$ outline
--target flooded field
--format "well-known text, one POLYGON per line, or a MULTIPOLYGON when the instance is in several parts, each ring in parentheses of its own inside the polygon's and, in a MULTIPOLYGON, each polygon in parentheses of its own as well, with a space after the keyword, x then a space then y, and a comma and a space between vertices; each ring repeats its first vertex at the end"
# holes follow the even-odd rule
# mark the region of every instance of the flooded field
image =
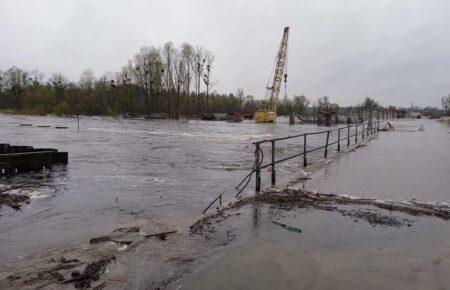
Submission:
MULTIPOLYGON (((147 289, 167 285, 180 277, 180 268, 192 273, 170 286, 191 289, 228 289, 233 279, 232 289, 247 286, 260 289, 287 288, 322 289, 338 287, 357 288, 397 287, 404 288, 415 278, 419 289, 426 286, 439 287, 448 283, 444 274, 450 270, 446 257, 450 256, 447 221, 423 217, 412 219, 411 226, 373 226, 365 220, 337 213, 304 209, 293 210, 261 205, 245 207, 234 217, 217 226, 217 232, 205 240, 188 234, 190 225, 195 222, 204 208, 220 193, 225 192, 225 199, 234 195, 234 187, 249 171, 253 163, 253 141, 322 130, 326 128, 310 125, 289 126, 283 117, 277 124, 254 124, 251 120, 243 123, 125 119, 85 117, 80 120, 80 131, 76 131, 76 119, 68 118, 14 116, 1 115, 0 139, 2 143, 56 148, 69 153, 69 166, 57 166, 47 173, 19 175, 1 180, 2 187, 13 185, 30 185, 17 192, 31 196, 31 201, 18 211, 5 206, 0 208, 0 237, 1 277, 8 277, 29 260, 31 265, 42 257, 73 253, 82 258, 89 251, 97 255, 105 251, 103 244, 88 247, 90 239, 107 235, 128 239, 136 245, 133 249, 119 243, 115 251, 131 250, 115 263, 108 279, 112 286, 147 289), (145 233, 178 230, 167 242, 141 242, 145 233), (303 228, 301 235, 294 235, 271 222, 278 221, 303 228), (140 226, 137 234, 113 234, 123 226, 140 226), (66 126, 70 129, 37 128, 38 125, 66 126), (388 272, 384 266, 399 260, 388 272), (32 127, 21 127, 20 123, 31 123, 32 127), (416 258, 408 257, 411 252, 418 253, 416 258), (153 285, 155 277, 163 281, 153 285), (431 246, 435 253, 427 252, 431 246)), ((394 132, 382 132, 353 152, 332 157, 333 161, 313 175, 307 186, 322 192, 336 192, 383 199, 404 200, 413 197, 421 201, 450 201, 448 186, 449 162, 448 157, 449 127, 422 119, 426 131, 418 132, 418 122, 405 121, 392 123, 400 129, 394 132)), ((302 140, 292 139, 277 144, 277 159, 303 150, 302 140)), ((302 168, 300 159, 293 159, 277 167, 277 176, 286 177, 302 168)), ((317 135, 307 140, 309 148, 323 145, 325 136, 317 135)), ((324 152, 319 151, 308 156, 311 171, 324 152)), ((263 185, 269 185, 270 172, 263 171, 263 185)), ((264 147, 267 162, 270 150, 264 147)), ((407 214, 396 214, 400 218, 408 218, 407 214)), ((247 190, 252 191, 253 179, 247 190)))
MULTIPOLYGON (((255 124, 252 120, 240 123, 190 121, 183 122, 160 120, 121 119, 92 117, 83 117, 80 121, 80 132, 75 118, 63 118, 1 115, 0 138, 2 143, 40 147, 50 147, 69 152, 69 163, 67 167, 56 167, 45 176, 29 174, 1 179, 0 184, 33 185, 24 192, 31 196, 31 202, 19 212, 5 206, 0 209, 0 233, 2 268, 11 262, 64 248, 77 246, 84 243, 94 236, 109 232, 122 225, 139 222, 159 227, 185 228, 219 193, 224 192, 231 198, 234 194, 234 187, 249 171, 253 163, 254 148, 251 143, 256 140, 323 129, 316 126, 288 126, 287 119, 281 118, 277 124, 255 124), (38 128, 37 125, 68 126, 67 131, 51 128, 38 128), (32 127, 21 127, 20 123, 30 123, 32 127)), ((281 156, 302 147, 302 143, 286 142, 277 153, 281 156)), ((298 166, 299 161, 286 164, 278 170, 290 171, 298 166)), ((270 174, 265 174, 267 185, 270 174)))

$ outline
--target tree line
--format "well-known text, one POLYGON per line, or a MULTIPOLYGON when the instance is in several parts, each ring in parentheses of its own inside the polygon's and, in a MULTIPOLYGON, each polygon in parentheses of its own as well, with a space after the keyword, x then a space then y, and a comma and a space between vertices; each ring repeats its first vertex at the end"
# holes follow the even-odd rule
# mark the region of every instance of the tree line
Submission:
POLYGON ((247 108, 253 107, 255 102, 252 96, 246 96, 243 100, 234 94, 219 94, 211 91, 216 83, 214 76, 214 55, 208 50, 201 46, 194 47, 186 42, 177 48, 169 41, 161 47, 143 47, 123 66, 119 72, 108 72, 96 78, 92 69, 85 69, 77 82, 73 82, 60 73, 54 73, 48 77, 36 70, 29 72, 14 66, 4 72, 0 71, 0 110, 16 113, 35 114, 50 114, 65 115, 76 114, 99 115, 134 114, 149 115, 157 113, 169 118, 178 118, 182 116, 200 116, 207 111, 216 112, 226 112, 236 110, 243 107, 242 100, 246 103, 247 108))
MULTIPOLYGON (((59 72, 46 76, 37 70, 26 71, 15 66, 0 72, 0 110, 13 113, 42 115, 46 114, 67 115, 79 114, 94 115, 113 115, 122 114, 157 115, 161 117, 174 118, 200 116, 207 112, 224 113, 237 111, 252 115, 260 107, 264 106, 264 101, 245 94, 243 89, 237 89, 236 93, 222 94, 212 91, 217 82, 214 73, 214 54, 206 48, 185 43, 178 47, 174 46, 172 42, 168 42, 161 47, 143 47, 117 72, 107 72, 97 78, 91 69, 87 69, 82 72, 79 80, 75 82, 70 80, 59 72)), ((316 114, 322 111, 342 111, 338 104, 332 103, 327 95, 313 102, 304 96, 293 96, 278 101, 277 112, 280 116, 292 113, 299 115, 307 113, 316 114)), ((365 109, 383 109, 372 98, 366 98, 365 102, 345 110, 361 111, 365 109)), ((445 113, 449 114, 450 96, 441 98, 445 113)), ((437 108, 429 108, 430 112, 436 113, 437 108)))

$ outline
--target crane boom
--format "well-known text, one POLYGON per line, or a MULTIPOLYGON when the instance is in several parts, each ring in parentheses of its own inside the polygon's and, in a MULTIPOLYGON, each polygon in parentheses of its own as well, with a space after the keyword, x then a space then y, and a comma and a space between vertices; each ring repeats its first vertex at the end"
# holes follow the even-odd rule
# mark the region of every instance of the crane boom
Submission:
POLYGON ((275 61, 275 67, 273 72, 273 76, 272 85, 269 87, 267 87, 266 96, 270 95, 266 108, 261 108, 255 112, 255 122, 265 123, 266 122, 276 122, 277 117, 276 113, 278 98, 282 81, 284 76, 286 83, 287 74, 284 74, 287 57, 289 26, 284 28, 283 36, 281 42, 275 61))
POLYGON ((276 63, 273 81, 272 84, 269 102, 269 108, 268 106, 269 111, 276 112, 277 103, 284 72, 284 69, 287 56, 288 41, 289 27, 285 27, 279 50, 276 59, 276 63))

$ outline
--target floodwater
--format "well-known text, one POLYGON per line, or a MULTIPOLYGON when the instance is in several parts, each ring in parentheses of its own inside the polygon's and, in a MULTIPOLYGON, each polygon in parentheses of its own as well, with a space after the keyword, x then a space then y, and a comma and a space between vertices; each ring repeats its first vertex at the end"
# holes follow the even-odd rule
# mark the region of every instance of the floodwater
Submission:
MULTIPOLYGON (((6 207, 0 208, 0 257, 2 261, 0 272, 13 270, 16 261, 36 258, 50 252, 83 246, 93 237, 109 233, 116 228, 139 223, 157 229, 174 229, 185 232, 206 206, 220 193, 225 192, 225 199, 234 195, 234 187, 249 171, 253 163, 254 141, 324 130, 314 125, 289 126, 285 117, 275 124, 254 124, 251 120, 240 123, 191 121, 187 122, 114 118, 84 117, 80 120, 80 131, 76 131, 76 119, 65 118, 0 115, 0 143, 56 148, 69 153, 69 165, 54 167, 47 176, 27 174, 1 179, 1 184, 15 184, 34 185, 26 193, 32 196, 31 202, 18 212, 6 207), (69 126, 67 130, 37 127, 38 125, 69 126), (33 127, 21 127, 20 123, 32 123, 33 127)), ((236 240, 227 246, 204 249, 202 266, 173 286, 189 289, 277 289, 321 289, 338 288, 344 289, 412 288, 444 288, 448 286, 450 249, 448 223, 434 218, 414 218, 413 227, 393 228, 375 227, 332 212, 305 210, 284 211, 263 206, 246 208, 239 218, 230 219, 218 229, 236 236, 236 240), (272 220, 301 227, 303 233, 296 235, 272 224, 272 220)), ((408 199, 414 196, 417 200, 450 201, 448 189, 449 163, 449 126, 421 119, 425 132, 416 131, 419 123, 410 121, 394 122, 394 126, 404 129, 393 132, 382 132, 362 147, 349 154, 338 154, 338 158, 314 174, 308 185, 322 191, 361 195, 386 199, 408 199)), ((152 257, 142 250, 131 253, 126 262, 133 277, 130 288, 148 288, 152 257)), ((303 151, 303 142, 301 138, 277 142, 276 153, 278 159, 303 151)), ((277 177, 287 176, 303 168, 300 157, 277 166, 277 177)), ((325 145, 324 135, 308 136, 308 148, 325 145)), ((323 150, 307 155, 310 165, 322 158, 323 150)), ((270 171, 263 170, 263 185, 269 185, 270 171)), ((270 159, 270 148, 266 145, 264 149, 264 164, 270 159)), ((253 179, 247 190, 252 190, 253 179)))
POLYGON ((316 174, 308 185, 312 189, 324 193, 333 192, 387 200, 408 201, 414 198, 421 201, 450 203, 450 126, 444 123, 440 123, 433 120, 396 121, 390 123, 398 130, 390 132, 381 132, 374 140, 369 142, 367 146, 350 154, 346 154, 316 174), (417 131, 422 124, 425 131, 417 131))
MULTIPOLYGON (((420 217, 363 206, 353 206, 349 208, 381 214, 390 218, 406 219, 411 223, 406 226, 393 227, 373 224, 334 212, 308 209, 284 209, 276 206, 250 205, 218 227, 218 236, 230 233, 237 238, 235 242, 210 251, 211 258, 204 258, 204 265, 192 273, 184 276, 177 286, 183 289, 450 289, 450 222, 432 217, 420 217), (300 228, 302 233, 293 233, 273 223, 273 221, 300 228)), ((306 182, 308 188, 323 193, 333 192, 396 201, 410 200, 414 196, 418 201, 441 202, 450 203, 450 126, 429 120, 392 122, 397 132, 381 132, 363 146, 348 154, 340 154, 335 160, 313 174, 311 180, 306 182), (426 131, 417 130, 422 123, 426 131)))
MULTIPOLYGON (((412 227, 393 227, 373 226, 363 221, 354 222, 351 218, 334 212, 300 209, 288 211, 264 206, 251 206, 238 216, 228 219, 218 230, 221 234, 231 232, 237 237, 235 242, 204 254, 214 258, 206 257, 202 266, 192 273, 186 275, 173 288, 192 289, 372 289, 448 289, 450 282, 450 238, 449 223, 434 218, 414 217, 412 227), (276 221, 302 229, 301 233, 290 232, 271 222, 276 221)), ((403 218, 412 218, 403 214, 391 214, 403 218)), ((381 211, 390 215, 388 211, 381 211)))
MULTIPOLYGON (((45 177, 26 174, 0 180, 0 184, 15 184, 34 185, 26 193, 32 196, 30 204, 24 205, 21 211, 15 211, 5 206, 0 209, 0 258, 3 262, 0 268, 18 259, 25 259, 60 249, 75 247, 85 243, 92 237, 111 232, 113 229, 139 221, 158 227, 168 226, 186 231, 187 227, 219 193, 225 192, 225 198, 234 196, 234 188, 249 171, 253 163, 253 141, 323 129, 313 125, 289 126, 286 118, 281 118, 277 124, 256 124, 251 121, 239 123, 191 121, 187 122, 91 117, 80 118, 80 132, 75 118, 66 118, 0 115, 0 143, 58 149, 69 152, 69 165, 55 167, 45 177), (67 130, 37 127, 38 125, 69 126, 67 130), (21 127, 20 123, 30 123, 32 127, 21 127)), ((277 146, 277 156, 281 157, 293 151, 304 149, 300 139, 277 146)), ((295 160, 277 168, 279 174, 295 169, 301 160, 295 160)), ((310 146, 324 142, 322 136, 310 139, 310 146)), ((264 173, 264 182, 268 185, 270 173, 264 173)), ((320 157, 316 154, 310 158, 320 157)))

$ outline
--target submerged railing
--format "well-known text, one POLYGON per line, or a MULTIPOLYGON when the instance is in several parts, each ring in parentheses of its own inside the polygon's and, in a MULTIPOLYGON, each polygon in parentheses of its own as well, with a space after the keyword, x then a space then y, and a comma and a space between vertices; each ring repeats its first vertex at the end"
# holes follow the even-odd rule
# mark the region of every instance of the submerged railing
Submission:
POLYGON ((354 136, 354 143, 358 143, 358 137, 360 134, 362 139, 381 130, 379 127, 380 122, 378 121, 369 122, 351 125, 334 129, 317 132, 307 133, 284 137, 258 141, 253 143, 256 147, 255 154, 255 166, 254 170, 256 177, 255 192, 261 192, 261 169, 271 167, 271 184, 273 187, 276 183, 276 172, 275 165, 297 157, 303 156, 303 167, 307 167, 308 162, 307 159, 307 154, 316 151, 324 149, 324 158, 327 158, 329 147, 337 143, 337 151, 341 151, 341 141, 346 141, 348 147, 351 145, 351 140, 354 136), (303 151, 294 155, 277 160, 276 160, 275 156, 276 142, 296 138, 303 138, 303 151), (326 140, 325 145, 309 149, 307 147, 308 136, 315 135, 320 135, 322 134, 326 134, 326 140), (263 159, 263 153, 261 147, 263 143, 271 143, 271 162, 264 165, 262 165, 263 159), (337 132, 337 141, 330 141, 330 132, 337 132), (347 135, 343 138, 341 138, 341 131, 347 130, 347 135), (350 134, 351 128, 355 128, 354 134, 350 134), (360 132, 358 132, 358 128, 362 128, 360 132))
MULTIPOLYGON (((261 192, 261 170, 265 168, 271 167, 271 185, 275 187, 276 181, 276 170, 275 165, 303 155, 303 167, 307 167, 308 163, 307 154, 324 149, 324 158, 327 158, 330 146, 337 144, 337 151, 341 151, 341 141, 345 141, 348 148, 351 144, 354 136, 354 144, 358 143, 358 136, 361 136, 362 140, 370 135, 380 131, 380 122, 378 119, 377 121, 361 123, 333 129, 290 136, 285 137, 261 140, 253 143, 255 146, 255 160, 252 168, 250 172, 235 188, 238 192, 234 197, 238 197, 249 183, 252 176, 255 172, 256 177, 255 192, 261 192), (275 152, 276 146, 276 142, 296 138, 303 138, 303 151, 299 153, 277 160, 275 152), (326 134, 326 141, 324 145, 308 149, 307 144, 308 136, 326 134), (270 142, 271 146, 271 162, 263 165, 264 155, 260 145, 270 142), (337 132, 337 140, 334 141, 330 140, 330 134, 333 132, 337 132), (347 134, 341 139, 341 132, 346 130, 347 134), (354 133, 350 134, 352 128, 355 128, 354 133), (360 132, 357 128, 361 128, 360 132)), ((222 204, 222 197, 224 193, 221 193, 204 209, 203 214, 218 201, 220 207, 222 204)))

